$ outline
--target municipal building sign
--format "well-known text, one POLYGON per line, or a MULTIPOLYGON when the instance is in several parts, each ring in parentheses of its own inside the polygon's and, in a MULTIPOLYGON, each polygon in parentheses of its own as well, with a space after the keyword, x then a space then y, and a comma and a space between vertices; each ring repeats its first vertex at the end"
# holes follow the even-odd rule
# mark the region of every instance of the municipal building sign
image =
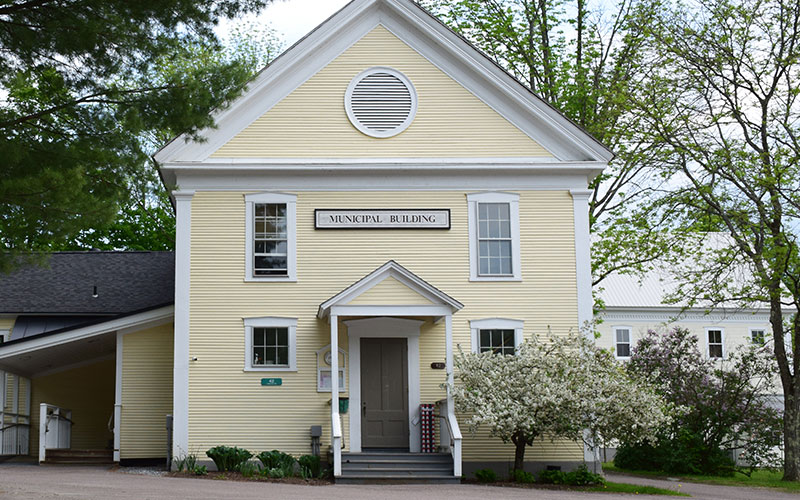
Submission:
POLYGON ((450 229, 450 209, 316 209, 315 214, 315 228, 320 229, 450 229))

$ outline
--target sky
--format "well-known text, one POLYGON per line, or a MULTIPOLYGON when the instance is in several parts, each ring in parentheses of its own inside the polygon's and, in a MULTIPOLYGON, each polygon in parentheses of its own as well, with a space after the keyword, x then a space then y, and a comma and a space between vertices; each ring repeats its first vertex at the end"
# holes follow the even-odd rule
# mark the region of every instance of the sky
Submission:
POLYGON ((275 0, 258 14, 221 22, 216 31, 219 36, 223 38, 230 29, 238 23, 249 23, 253 21, 270 25, 280 33, 286 49, 349 2, 349 0, 275 0))

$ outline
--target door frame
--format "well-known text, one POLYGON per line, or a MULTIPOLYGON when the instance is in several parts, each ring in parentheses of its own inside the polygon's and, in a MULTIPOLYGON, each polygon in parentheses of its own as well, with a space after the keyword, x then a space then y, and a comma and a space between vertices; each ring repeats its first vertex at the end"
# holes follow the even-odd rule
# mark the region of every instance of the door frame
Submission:
POLYGON ((419 344, 420 328, 424 321, 390 317, 377 317, 344 321, 348 334, 349 377, 350 383, 349 402, 350 451, 356 453, 361 452, 361 395, 360 338, 407 338, 407 354, 409 445, 409 452, 416 453, 421 452, 421 437, 419 431, 420 377, 420 361, 419 344))

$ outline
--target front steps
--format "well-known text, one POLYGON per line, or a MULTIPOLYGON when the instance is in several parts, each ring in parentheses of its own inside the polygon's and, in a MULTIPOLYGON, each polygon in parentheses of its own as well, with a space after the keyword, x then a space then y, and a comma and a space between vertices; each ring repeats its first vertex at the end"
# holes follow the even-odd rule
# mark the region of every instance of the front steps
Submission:
POLYGON ((45 464, 113 464, 113 452, 110 450, 87 450, 65 449, 50 449, 46 451, 45 464))
POLYGON ((342 453, 342 475, 334 480, 338 483, 345 484, 384 483, 451 484, 460 484, 460 478, 453 476, 453 460, 450 454, 415 453, 386 451, 374 452, 368 452, 359 453, 342 453))

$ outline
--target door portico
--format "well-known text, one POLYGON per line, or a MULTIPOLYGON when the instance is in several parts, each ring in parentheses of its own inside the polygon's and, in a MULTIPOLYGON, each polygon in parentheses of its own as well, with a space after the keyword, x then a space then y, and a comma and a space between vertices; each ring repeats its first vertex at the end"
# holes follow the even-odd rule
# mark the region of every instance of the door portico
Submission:
MULTIPOLYGON (((407 339, 409 442, 409 452, 419 452, 421 438, 419 430, 420 382, 420 362, 419 347, 420 327, 424 322, 414 318, 431 318, 434 322, 445 321, 445 362, 448 381, 452 383, 453 367, 452 314, 463 308, 462 304, 393 261, 390 261, 319 306, 318 318, 329 320, 331 332, 331 352, 338 352, 338 331, 340 318, 348 318, 344 322, 348 330, 350 365, 350 406, 353 410, 350 414, 350 452, 362 452, 362 398, 360 382, 362 371, 360 344, 361 338, 403 338, 407 339), (390 278, 396 281, 426 300, 411 304, 396 304, 390 299, 383 299, 383 303, 355 301, 370 290, 390 278)), ((341 476, 341 451, 343 437, 339 412, 338 377, 332 377, 331 398, 331 426, 334 476, 341 476)), ((453 412, 452 396, 448 387, 447 398, 449 411, 447 422, 456 443, 452 450, 456 475, 461 473, 460 431, 453 412)), ((331 366, 332 373, 338 373, 338 359, 334 355, 331 366)))

